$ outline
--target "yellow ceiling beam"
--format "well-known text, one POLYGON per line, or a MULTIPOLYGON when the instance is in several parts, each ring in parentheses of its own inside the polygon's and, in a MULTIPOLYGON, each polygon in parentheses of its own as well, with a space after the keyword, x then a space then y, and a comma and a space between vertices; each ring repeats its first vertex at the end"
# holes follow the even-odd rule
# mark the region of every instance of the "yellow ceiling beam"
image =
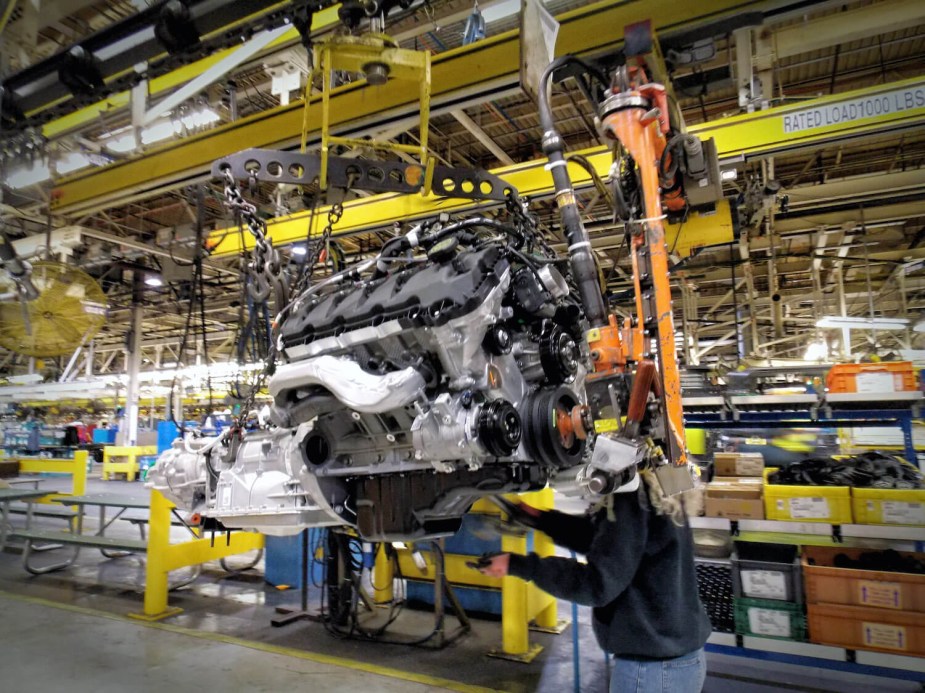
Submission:
MULTIPOLYGON (((688 131, 702 138, 714 138, 721 159, 741 155, 752 156, 776 154, 792 149, 897 129, 925 125, 925 80, 925 76, 732 117, 690 127, 688 131)), ((334 235, 345 235, 434 215, 440 212, 460 213, 497 205, 460 199, 415 195, 381 194, 344 203, 344 215, 334 230, 334 235)), ((494 169, 493 173, 512 185, 525 197, 549 196, 553 192, 551 175, 545 169, 546 159, 494 169)), ((268 225, 269 235, 277 246, 305 240, 309 235, 309 213, 301 212, 273 220, 268 225)), ((216 231, 211 240, 216 244, 214 256, 240 252, 241 235, 235 228, 216 231)), ((607 176, 612 160, 610 150, 604 146, 581 151, 601 176, 607 176)), ((574 186, 579 189, 591 185, 588 172, 571 164, 569 170, 574 186)), ((326 222, 328 208, 323 206, 315 214, 310 236, 319 236, 326 222)), ((696 234, 686 234, 677 248, 685 255, 694 245, 693 238, 696 234)), ((711 236, 711 243, 732 240, 731 226, 723 221, 720 241, 711 236)), ((244 238, 248 249, 254 245, 252 237, 245 233, 244 238)), ((706 229, 709 218, 704 218, 696 229, 706 229)), ((692 224, 685 229, 691 233, 696 227, 692 224)))
MULTIPOLYGON (((102 208, 134 196, 186 183, 205 174, 213 160, 248 147, 281 147, 297 142, 302 126, 302 101, 297 101, 194 136, 154 148, 139 158, 81 172, 61 181, 52 194, 53 211, 68 214, 102 208)), ((766 1, 709 0, 679 4, 672 0, 606 0, 561 15, 556 54, 590 54, 617 49, 621 43, 624 26, 650 17, 654 28, 662 34, 765 5, 766 1)), ((490 99, 516 88, 519 82, 520 30, 512 31, 433 56, 432 67, 432 108, 449 107, 465 102, 490 99)), ((418 107, 418 86, 392 81, 381 87, 367 87, 363 81, 337 89, 331 99, 332 129, 340 135, 363 133, 402 119, 414 120, 418 107)), ((320 95, 311 101, 308 122, 315 124, 309 140, 316 139, 321 119, 320 95)))

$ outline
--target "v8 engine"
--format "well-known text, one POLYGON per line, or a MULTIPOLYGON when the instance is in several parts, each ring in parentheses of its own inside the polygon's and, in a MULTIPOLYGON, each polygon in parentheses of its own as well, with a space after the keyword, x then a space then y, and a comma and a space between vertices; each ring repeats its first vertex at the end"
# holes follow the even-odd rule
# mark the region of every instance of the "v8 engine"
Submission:
POLYGON ((587 355, 580 351, 583 315, 565 267, 541 241, 531 219, 522 211, 507 222, 485 217, 431 220, 386 243, 379 256, 309 288, 282 312, 277 341, 282 362, 267 382, 272 399, 267 430, 225 436, 196 450, 181 441, 162 457, 151 476, 155 487, 203 507, 203 513, 230 527, 254 528, 267 533, 292 533, 309 526, 351 525, 367 539, 419 537, 453 533, 473 501, 483 495, 535 490, 556 479, 574 483, 586 455, 582 418, 587 355))
MULTIPOLYGON (((651 81, 640 55, 608 76, 579 58, 564 55, 545 68, 538 91, 543 150, 552 179, 568 257, 557 256, 510 185, 488 173, 437 167, 433 180, 437 194, 479 197, 506 204, 506 214, 452 220, 443 214, 388 240, 377 255, 307 287, 290 302, 285 277, 273 274, 262 286, 274 291, 279 312, 273 337, 281 361, 267 383, 273 400, 259 430, 245 432, 241 425, 212 441, 182 441, 160 458, 150 477, 152 485, 227 527, 286 534, 321 525, 351 526, 366 540, 421 538, 453 533, 476 498, 552 486, 598 497, 639 481, 637 469, 669 496, 693 486, 686 450, 664 219, 683 219, 689 209, 709 209, 722 194, 715 147, 688 134, 672 117, 664 87, 651 81), (555 72, 567 67, 587 74, 602 97, 594 103, 603 136, 620 143, 610 175, 615 219, 621 221, 633 269, 635 315, 620 322, 604 302, 595 257, 572 186, 564 141, 555 128, 548 88, 555 72)), ((268 181, 296 184, 311 182, 321 164, 311 155, 249 149, 215 164, 213 173, 224 178, 227 203, 242 214, 257 242, 251 269, 280 266, 255 207, 243 200, 235 184, 268 170, 268 181)), ((420 165, 330 157, 332 169, 379 192, 424 181, 420 165)), ((593 171, 587 158, 571 158, 593 171)))

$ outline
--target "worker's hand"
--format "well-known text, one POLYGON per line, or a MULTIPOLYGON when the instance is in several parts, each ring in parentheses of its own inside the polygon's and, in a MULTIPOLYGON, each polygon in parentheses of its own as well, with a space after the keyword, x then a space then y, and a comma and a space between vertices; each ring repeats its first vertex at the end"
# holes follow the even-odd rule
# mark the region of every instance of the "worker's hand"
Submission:
POLYGON ((486 566, 479 568, 479 571, 486 576, 498 578, 504 577, 508 574, 510 557, 510 553, 503 553, 491 557, 489 562, 486 566))

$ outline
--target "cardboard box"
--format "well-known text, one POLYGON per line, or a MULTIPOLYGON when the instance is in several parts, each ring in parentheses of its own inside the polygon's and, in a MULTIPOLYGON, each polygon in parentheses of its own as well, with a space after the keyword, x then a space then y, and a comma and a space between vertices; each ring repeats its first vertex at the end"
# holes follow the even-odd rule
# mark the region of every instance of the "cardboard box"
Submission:
POLYGON ((754 476, 761 477, 764 471, 764 459, 761 453, 719 453, 714 453, 714 468, 716 476, 750 477, 754 476))
POLYGON ((764 507, 760 480, 745 478, 735 478, 731 480, 715 480, 706 486, 705 513, 707 517, 720 517, 732 520, 749 519, 764 519, 764 507))
MULTIPOLYGON (((876 550, 862 548, 824 547, 808 546, 803 549, 802 559, 807 601, 815 604, 848 605, 918 613, 925 624, 925 575, 914 573, 869 570, 836 567, 836 557, 844 556, 856 560, 866 553, 876 552, 876 550)), ((900 556, 920 561, 925 560, 925 553, 899 552, 900 556)))

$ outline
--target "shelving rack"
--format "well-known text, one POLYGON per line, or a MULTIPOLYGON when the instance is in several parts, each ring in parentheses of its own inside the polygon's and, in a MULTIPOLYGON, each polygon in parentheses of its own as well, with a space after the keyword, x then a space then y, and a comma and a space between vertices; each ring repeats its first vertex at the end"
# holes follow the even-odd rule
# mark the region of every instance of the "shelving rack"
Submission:
POLYGON ((686 427, 706 429, 818 427, 885 427, 898 428, 902 431, 904 454, 908 461, 924 466, 918 461, 913 440, 913 421, 920 417, 925 398, 920 391, 888 393, 857 393, 786 395, 735 395, 693 396, 684 398, 684 418, 686 427))
MULTIPOLYGON (((684 398, 685 425, 692 428, 712 429, 816 427, 883 427, 900 428, 903 438, 904 456, 925 470, 925 464, 917 458, 913 441, 913 421, 921 417, 925 398, 921 392, 900 392, 896 393, 845 393, 822 395, 737 395, 693 396, 684 398)), ((707 642, 710 651, 762 659, 925 682, 925 658, 799 642, 715 632, 707 642)), ((924 527, 749 520, 732 521, 724 518, 695 517, 690 519, 691 528, 728 531, 737 539, 810 545, 833 545, 882 541, 899 550, 925 551, 925 531, 924 527)))
MULTIPOLYGON (((806 642, 797 642, 728 633, 714 632, 708 640, 707 649, 713 652, 867 674, 925 682, 925 658, 861 650, 855 650, 806 642)), ((832 530, 837 526, 821 523, 808 523, 754 520, 731 521, 724 518, 690 517, 690 526, 695 529, 711 529, 738 532, 738 538, 752 540, 777 541, 783 543, 822 544, 849 539, 886 539, 898 550, 925 550, 925 528, 890 526, 845 524, 840 526, 840 533, 832 530)), ((729 559, 697 558, 698 563, 730 564, 729 559)))

